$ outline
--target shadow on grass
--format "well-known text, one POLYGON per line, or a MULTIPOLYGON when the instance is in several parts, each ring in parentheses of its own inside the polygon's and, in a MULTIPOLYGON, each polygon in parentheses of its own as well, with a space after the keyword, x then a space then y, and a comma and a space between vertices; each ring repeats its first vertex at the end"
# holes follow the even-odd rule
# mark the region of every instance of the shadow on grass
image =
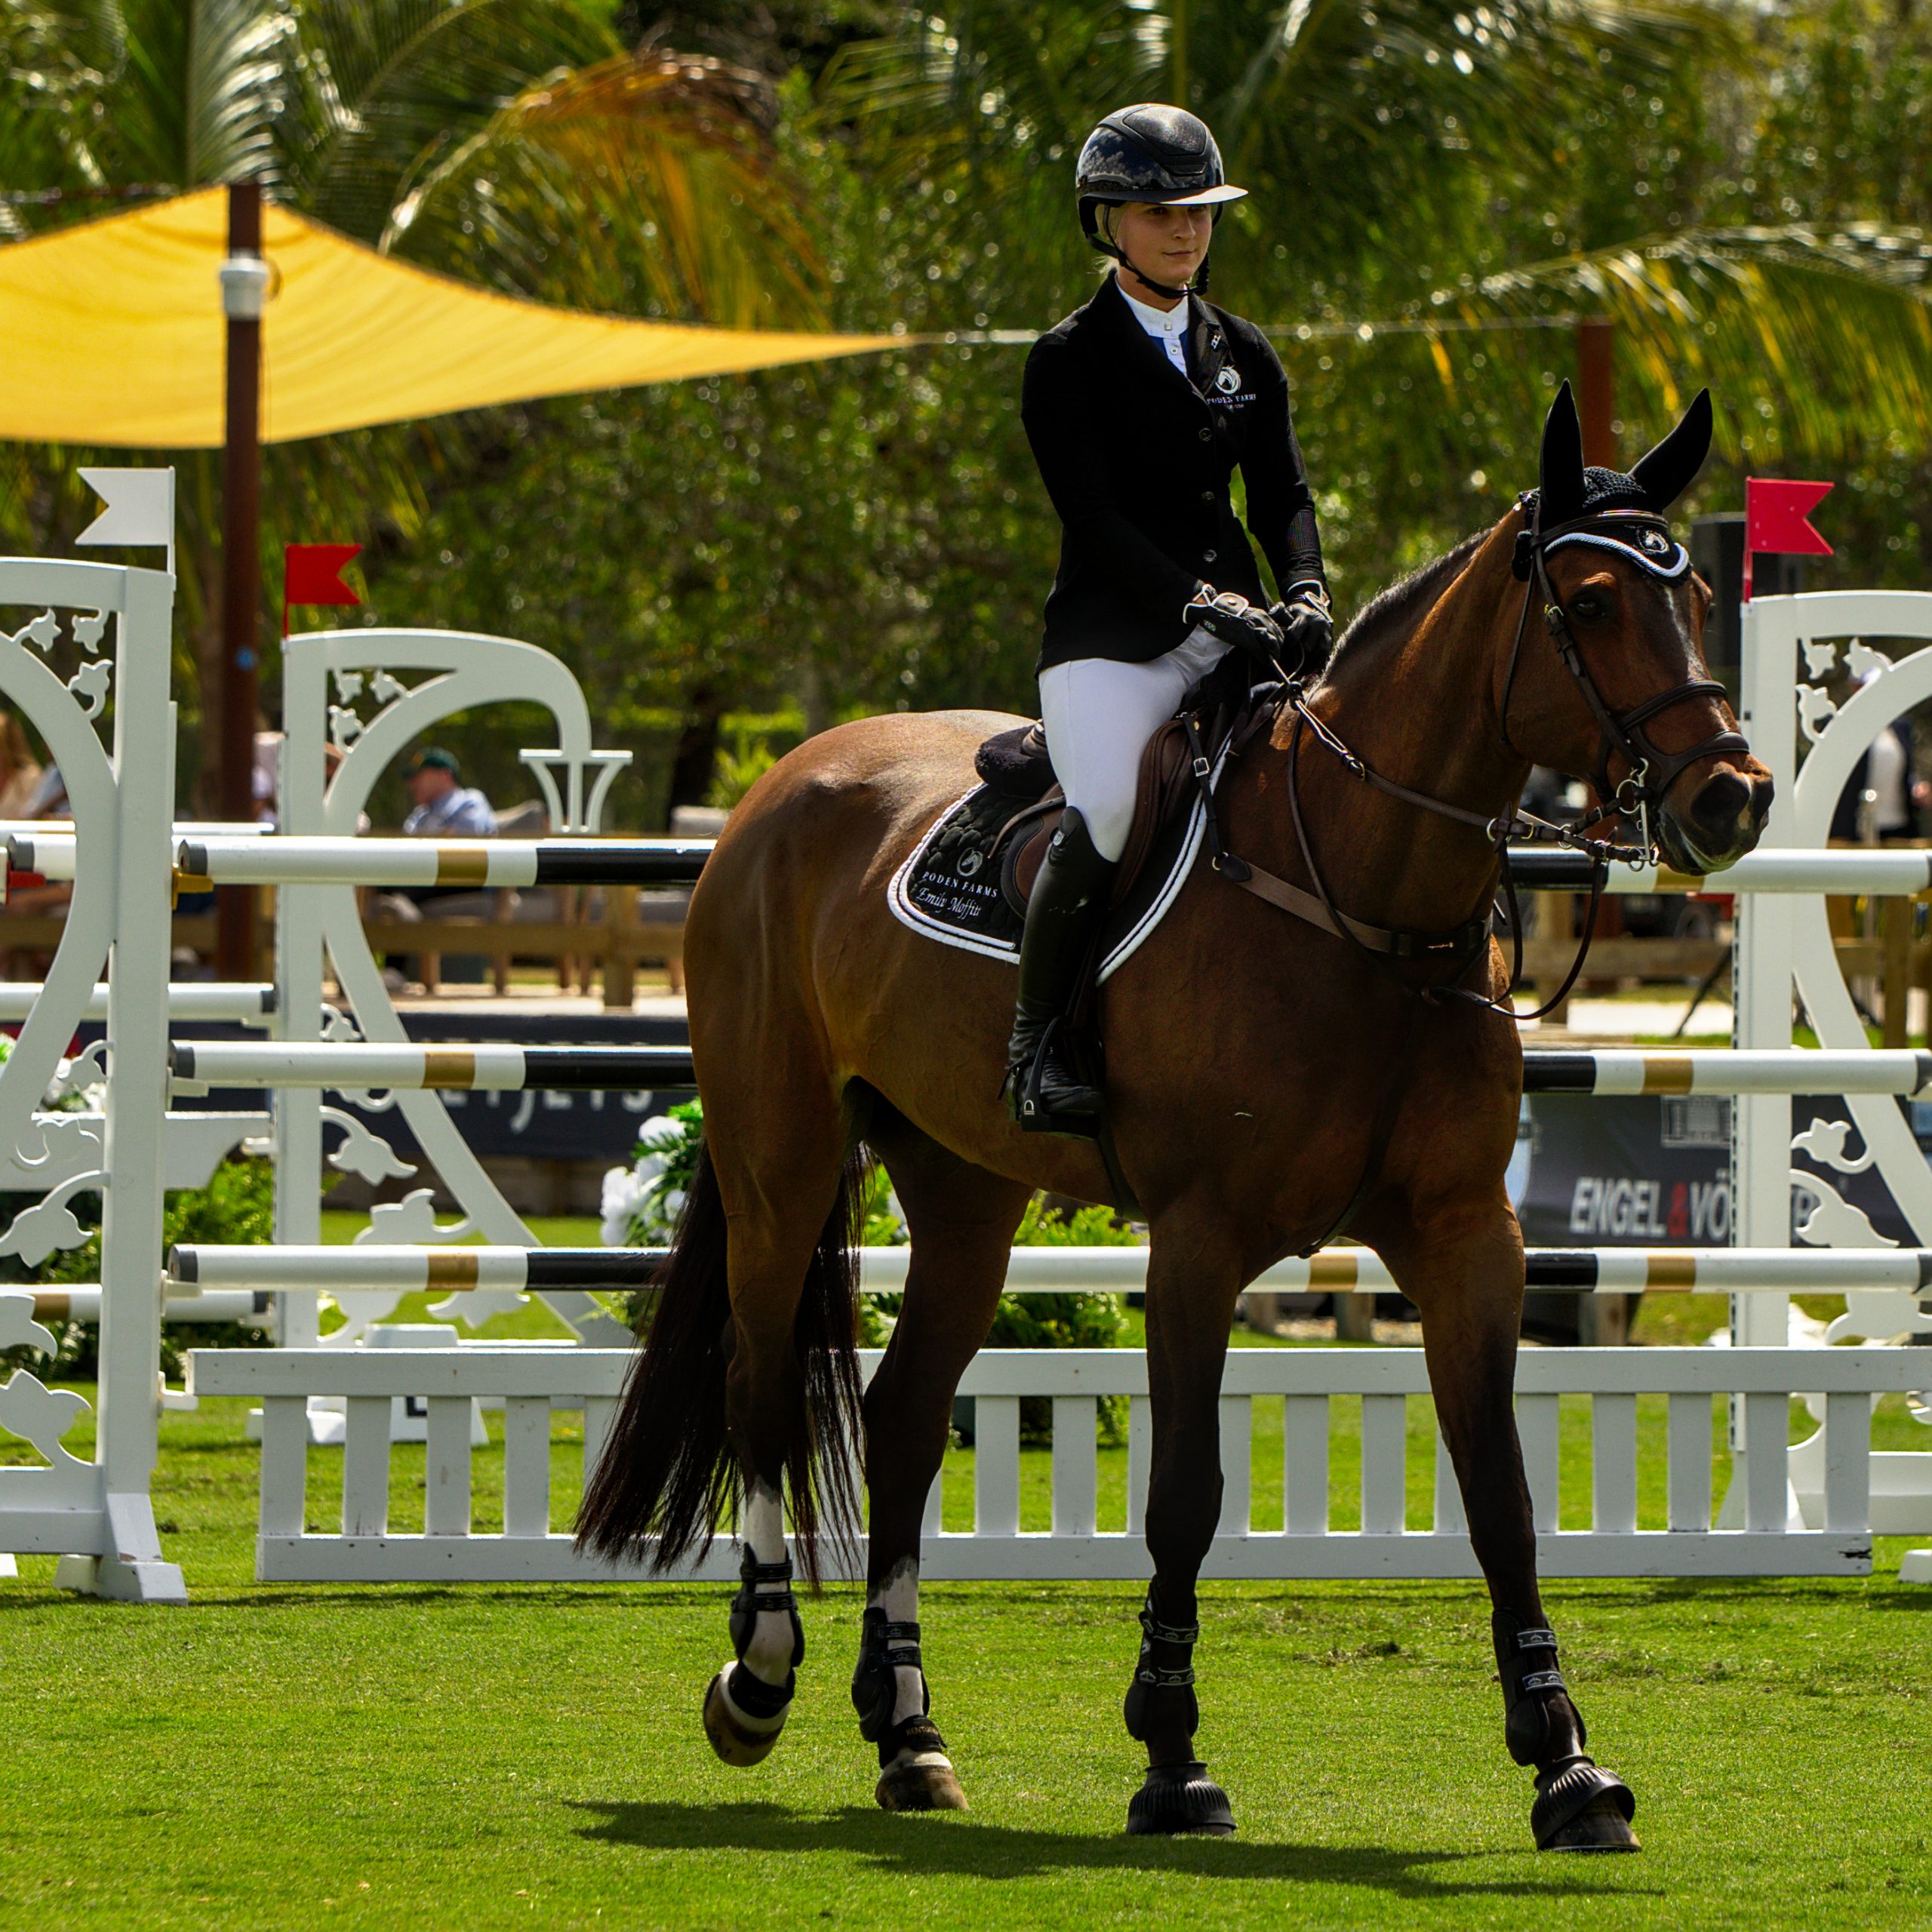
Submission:
MULTIPOLYGON (((598 1814, 600 1822, 580 1828, 582 1838, 614 1845, 676 1851, 735 1851, 804 1856, 834 1850, 863 1857, 878 1871, 901 1877, 964 1876, 1008 1880, 1067 1872, 1168 1872, 1241 1881, 1284 1881, 1377 1888, 1401 1897, 1597 1896, 1605 1890, 1661 1897, 1657 1889, 1594 1882, 1567 1860, 1558 1871, 1541 1862, 1519 1880, 1460 1880, 1441 1870, 1484 1853, 1394 1850, 1367 1846, 1316 1846, 1197 1838, 1173 1839, 1036 1830, 937 1818, 894 1817, 868 1807, 845 1807, 827 1814, 796 1811, 768 1803, 727 1806, 571 1801, 571 1809, 598 1814)), ((1602 1872, 1629 1867, 1619 1860, 1602 1872)))

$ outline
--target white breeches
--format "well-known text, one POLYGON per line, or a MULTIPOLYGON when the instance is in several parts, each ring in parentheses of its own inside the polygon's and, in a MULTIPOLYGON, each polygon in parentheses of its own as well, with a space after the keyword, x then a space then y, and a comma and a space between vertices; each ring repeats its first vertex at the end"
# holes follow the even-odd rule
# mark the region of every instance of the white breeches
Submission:
POLYGON ((1197 626, 1179 646, 1164 656, 1141 663, 1086 657, 1048 667, 1039 675, 1043 722, 1052 765, 1070 806, 1079 809, 1096 849, 1104 858, 1117 862, 1124 854, 1134 812, 1141 755, 1150 737, 1177 711, 1185 691, 1214 666, 1230 648, 1197 626))

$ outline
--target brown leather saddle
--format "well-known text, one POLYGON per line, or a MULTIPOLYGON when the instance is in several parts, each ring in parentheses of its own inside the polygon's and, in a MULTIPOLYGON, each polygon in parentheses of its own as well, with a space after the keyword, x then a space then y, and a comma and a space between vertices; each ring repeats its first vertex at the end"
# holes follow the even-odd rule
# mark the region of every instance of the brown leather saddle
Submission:
MULTIPOLYGON (((1246 661, 1233 652, 1186 695, 1180 711, 1156 731, 1143 750, 1139 775, 1136 811, 1111 894, 1116 906, 1130 897, 1164 832, 1188 814, 1201 789, 1189 728, 1190 719, 1210 770, 1230 739, 1247 730, 1269 688, 1251 691, 1246 661)), ((1023 920, 1035 879, 1065 808, 1064 791, 1055 779, 1042 726, 1038 721, 995 735, 983 743, 974 758, 977 775, 997 794, 1013 801, 1013 813, 994 836, 990 856, 998 867, 1001 891, 1011 910, 1023 920)))

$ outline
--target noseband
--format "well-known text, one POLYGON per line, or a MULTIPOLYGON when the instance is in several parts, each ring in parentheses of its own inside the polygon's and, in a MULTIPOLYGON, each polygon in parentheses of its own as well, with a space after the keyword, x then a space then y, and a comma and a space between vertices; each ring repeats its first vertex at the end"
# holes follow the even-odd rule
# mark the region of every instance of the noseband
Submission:
POLYGON ((1546 569, 1549 550, 1568 541, 1622 550, 1654 574, 1669 580, 1687 573, 1690 563, 1660 515, 1639 510, 1601 510, 1544 528, 1539 492, 1529 491, 1518 500, 1527 522, 1517 539, 1513 568, 1527 586, 1505 678, 1500 720, 1503 741, 1511 751, 1526 758, 1510 738, 1508 715, 1531 604, 1541 594, 1545 622, 1559 660, 1577 683, 1601 734, 1594 782, 1601 804, 1578 823, 1580 829, 1619 815, 1635 824, 1644 861, 1657 862, 1651 817, 1683 771, 1702 758, 1749 751, 1748 742, 1737 731, 1720 730, 1687 749, 1672 753, 1657 746, 1644 728, 1650 719, 1681 703, 1726 696, 1723 685, 1709 678, 1687 680, 1620 712, 1610 709, 1587 666, 1546 569), (1627 776, 1613 786, 1608 768, 1613 755, 1623 758, 1627 776), (1658 560, 1677 558, 1667 571, 1658 560))

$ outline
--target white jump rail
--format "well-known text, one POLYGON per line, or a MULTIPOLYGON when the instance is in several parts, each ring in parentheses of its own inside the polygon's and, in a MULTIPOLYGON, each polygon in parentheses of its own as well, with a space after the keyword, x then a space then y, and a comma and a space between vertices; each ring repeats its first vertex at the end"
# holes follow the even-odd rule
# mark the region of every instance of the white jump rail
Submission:
MULTIPOLYGON (((1927 1376, 1912 1352, 1862 1347, 1831 1351, 1673 1349, 1529 1352, 1517 1366, 1517 1414, 1545 1576, 1859 1575, 1870 1571, 1869 1408, 1874 1391, 1905 1390, 1927 1376), (1822 1392, 1826 1415, 1823 1528, 1788 1527, 1786 1450, 1790 1397, 1822 1392), (1713 1398, 1740 1398, 1749 1447, 1743 1526, 1712 1527, 1713 1398), (1560 1402, 1567 1395, 1591 1401, 1591 1527, 1559 1527, 1560 1402), (1639 1527, 1638 1404, 1644 1395, 1666 1398, 1668 1528, 1639 1527)), ((257 1572, 262 1581, 563 1580, 638 1574, 576 1555, 565 1525, 577 1497, 552 1495, 552 1405, 583 1408, 585 1468, 600 1454, 632 1355, 620 1349, 474 1345, 443 1351, 197 1350, 189 1371, 195 1395, 256 1398, 264 1410, 257 1572), (424 1401, 428 1414, 423 1531, 389 1528, 391 1404, 396 1397, 424 1401), (339 1527, 309 1532, 308 1400, 318 1392, 346 1398, 339 1527), (470 1417, 477 1398, 503 1402, 503 1531, 474 1529, 470 1417)), ((1408 1528, 1407 1404, 1429 1394, 1421 1350, 1237 1349, 1229 1356, 1220 1406, 1224 1505, 1202 1574, 1228 1579, 1465 1577, 1478 1574, 1454 1477, 1438 1436, 1427 1530, 1408 1528), (1331 1527, 1332 1404, 1337 1397, 1361 1400, 1360 1529, 1331 1527), (1285 1527, 1254 1528, 1254 1405, 1282 1404, 1285 1527)), ((1146 1356, 1138 1351, 983 1351, 960 1384, 974 1401, 974 1528, 944 1531, 937 1483, 925 1511, 921 1569, 928 1579, 1132 1579, 1149 1574, 1142 1531, 1152 1439, 1146 1356), (1021 1529, 1020 1403, 1029 1396, 1052 1402, 1051 1528, 1021 1529), (1128 1401, 1127 1508, 1121 1530, 1098 1528, 1097 1403, 1110 1397, 1128 1401)), ((721 1541, 694 1574, 722 1579, 735 1572, 733 1552, 721 1541)))
MULTIPOLYGON (((202 1023, 223 1022, 265 1027, 273 1024, 276 1011, 275 987, 267 983, 171 983, 167 993, 169 1020, 202 1023)), ((0 981, 0 1023, 23 1022, 29 1017, 45 989, 40 982, 0 981)), ((98 1023, 107 1018, 109 989, 102 982, 95 985, 82 1011, 82 1020, 98 1023)))
POLYGON ((186 890, 196 879, 217 884, 324 884, 410 888, 518 888, 552 884, 652 884, 690 882, 710 854, 713 841, 666 838, 448 841, 412 838, 286 835, 261 839, 217 838, 181 841, 177 848, 177 869, 186 890))
MULTIPOLYGON (((352 1246, 181 1244, 169 1251, 168 1282, 171 1291, 231 1287, 263 1292, 520 1291, 549 1285, 628 1287, 648 1284, 669 1254, 666 1249, 564 1248, 358 1244, 352 1246)), ((1932 1250, 1659 1249, 1530 1249, 1526 1254, 1527 1285, 1539 1289, 1603 1293, 1926 1293, 1932 1286, 1932 1250)), ((1010 1251, 1007 1293, 1137 1293, 1145 1290, 1149 1251, 1145 1247, 1022 1247, 1010 1251)), ((1342 1248, 1276 1263, 1251 1285, 1262 1291, 1386 1294, 1399 1291, 1385 1263, 1369 1250, 1342 1248)), ((905 1246, 859 1250, 861 1293, 891 1295, 904 1291, 913 1251, 905 1246)))
MULTIPOLYGON (((0 1288, 0 1321, 13 1321, 16 1304, 20 1315, 36 1322, 70 1321, 90 1325, 99 1323, 103 1294, 100 1284, 75 1283, 55 1288, 0 1288)), ((165 1320, 207 1323, 235 1322, 266 1327, 270 1319, 270 1302, 266 1292, 230 1289, 201 1293, 166 1293, 162 1312, 165 1320)))
POLYGON ((1524 1091, 1546 1094, 1571 1092, 1595 1095, 1780 1095, 1879 1094, 1911 1097, 1932 1086, 1932 1053, 1896 1048, 1833 1051, 1786 1048, 1755 1051, 1730 1049, 1681 1051, 1611 1049, 1524 1052, 1524 1091))
MULTIPOLYGON (((711 851, 712 841, 635 839, 441 841, 410 838, 282 836, 256 838, 217 835, 179 842, 176 866, 184 881, 274 885, 299 884, 404 887, 523 887, 543 884, 689 884, 711 851)), ((1685 875, 1666 868, 1614 866, 1607 889, 1624 894, 1869 894, 1912 895, 1932 891, 1932 854, 1924 851, 1824 851, 1796 848, 1758 850, 1716 875, 1685 875)), ((1570 855, 1527 854, 1521 861, 1529 883, 1571 889, 1588 884, 1587 867, 1571 879, 1563 868, 1570 855)), ((34 840, 11 841, 17 870, 38 871, 34 840)))
POLYGON ((198 1041, 175 1042, 170 1051, 171 1076, 176 1092, 204 1092, 219 1088, 513 1091, 531 1088, 552 1091, 645 1091, 692 1081, 691 1056, 684 1047, 586 1046, 544 1049, 506 1044, 392 1045, 385 1043, 198 1041))

